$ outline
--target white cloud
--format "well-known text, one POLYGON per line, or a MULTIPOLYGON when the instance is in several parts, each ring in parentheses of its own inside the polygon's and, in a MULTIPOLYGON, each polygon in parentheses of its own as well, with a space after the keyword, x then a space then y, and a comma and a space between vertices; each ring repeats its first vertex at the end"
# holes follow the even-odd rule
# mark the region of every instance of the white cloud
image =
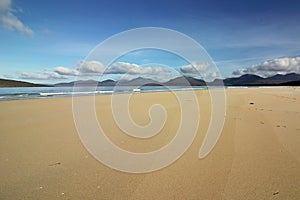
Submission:
POLYGON ((55 72, 61 75, 66 75, 75 76, 79 75, 79 71, 74 69, 71 69, 61 66, 57 67, 56 67, 54 71, 55 72))
POLYGON ((282 58, 278 58, 273 60, 267 61, 262 62, 258 64, 250 66, 251 67, 236 70, 232 73, 233 75, 254 74, 264 77, 267 77, 272 76, 277 74, 298 73, 300 73, 300 57, 294 57, 288 58, 290 57, 286 57, 282 58))
POLYGON ((169 68, 160 66, 142 66, 135 64, 123 62, 118 62, 113 64, 104 72, 107 74, 121 74, 140 75, 159 75, 163 73, 170 73, 171 71, 169 68))
POLYGON ((182 73, 187 74, 194 74, 198 75, 200 71, 200 73, 207 71, 210 66, 210 64, 208 63, 194 62, 194 63, 187 65, 181 67, 180 69, 182 73))
POLYGON ((55 72, 51 72, 37 73, 33 73, 21 72, 19 78, 23 79, 38 80, 56 80, 66 79, 69 77, 62 75, 61 75, 55 72))
POLYGON ((246 68, 240 68, 242 69, 238 69, 232 72, 232 75, 239 75, 237 76, 241 75, 249 73, 247 71, 249 70, 246 68))
POLYGON ((104 66, 101 62, 97 61, 79 61, 77 65, 78 66, 77 69, 79 72, 86 75, 91 74, 91 75, 96 74, 100 74, 104 72, 104 66))
POLYGON ((206 80, 212 81, 218 78, 220 78, 220 76, 219 72, 215 71, 214 71, 207 73, 204 78, 206 80))
POLYGON ((123 62, 116 62, 118 63, 113 63, 106 71, 105 73, 108 74, 137 74, 142 73, 143 69, 139 66, 140 65, 134 64, 123 62))
POLYGON ((0 27, 4 28, 4 29, 17 31, 25 34, 30 36, 34 34, 34 32, 27 26, 22 23, 14 14, 14 12, 12 8, 11 7, 11 0, 1 0, 0 3, 0 27))
POLYGON ((157 64, 150 64, 146 66, 141 66, 137 64, 122 62, 116 62, 118 63, 113 63, 105 72, 105 74, 114 74, 121 75, 121 79, 128 80, 129 80, 140 77, 147 78, 151 79, 156 81, 163 82, 167 81, 180 75, 179 72, 174 69, 167 66, 160 66, 157 64))
POLYGON ((97 61, 81 61, 77 63, 77 67, 76 69, 72 69, 61 66, 55 68, 54 71, 55 72, 61 75, 74 76, 98 76, 103 74, 107 75, 111 74, 111 75, 115 74, 116 75, 122 75, 126 74, 126 77, 136 77, 140 76, 147 77, 160 77, 158 78, 170 76, 171 73, 174 73, 174 71, 167 67, 157 66, 142 66, 135 64, 130 63, 122 62, 113 63, 111 66, 106 69, 104 67, 102 63, 97 61))
POLYGON ((206 63, 202 62, 193 62, 193 63, 181 67, 180 70, 184 75, 190 76, 195 78, 204 80, 209 82, 214 80, 217 78, 221 78, 219 73, 216 68, 212 67, 212 64, 207 62, 206 63))
POLYGON ((76 69, 72 69, 61 66, 56 67, 53 71, 61 75, 78 76, 94 76, 101 75, 104 71, 104 67, 102 63, 97 61, 80 61, 77 63, 77 67, 76 69))

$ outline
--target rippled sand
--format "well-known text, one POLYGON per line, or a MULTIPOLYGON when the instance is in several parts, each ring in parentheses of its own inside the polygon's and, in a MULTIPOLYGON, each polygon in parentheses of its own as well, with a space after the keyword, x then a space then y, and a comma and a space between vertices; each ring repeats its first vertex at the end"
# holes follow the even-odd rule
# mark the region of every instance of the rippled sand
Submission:
MULTIPOLYGON (((16 101, 0 101, 0 199, 300 199, 300 88, 282 88, 227 89, 227 112, 225 118, 225 124, 220 138, 212 152, 203 159, 198 159, 198 153, 212 116, 210 99, 207 91, 196 91, 200 110, 200 121, 197 135, 193 143, 180 159, 171 165, 158 171, 144 174, 130 174, 111 169, 93 158, 83 146, 76 131, 73 119, 71 98, 43 99, 16 101)), ((134 94, 131 98, 129 106, 133 120, 141 126, 148 124, 150 120, 148 112, 152 104, 160 104, 164 106, 168 117, 161 131, 156 135, 148 139, 141 139, 133 138, 123 133, 121 129, 117 127, 111 110, 110 95, 96 96, 95 110, 99 123, 111 141, 123 149, 134 152, 147 152, 156 150, 166 145, 173 139, 180 124, 181 111, 175 96, 168 92, 134 94)))

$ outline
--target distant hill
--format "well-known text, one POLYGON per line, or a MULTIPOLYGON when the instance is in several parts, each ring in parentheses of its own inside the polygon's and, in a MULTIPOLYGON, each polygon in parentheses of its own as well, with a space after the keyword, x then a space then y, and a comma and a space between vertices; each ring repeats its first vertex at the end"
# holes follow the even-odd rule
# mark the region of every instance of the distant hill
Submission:
POLYGON ((12 80, 4 79, 0 79, 0 87, 49 87, 49 85, 37 84, 27 82, 12 80))
POLYGON ((222 86, 220 85, 229 86, 285 86, 283 85, 290 86, 300 86, 300 74, 292 73, 284 75, 279 75, 279 74, 271 77, 265 78, 256 75, 250 74, 246 74, 239 77, 227 78, 223 80, 221 79, 216 79, 212 82, 207 82, 207 83, 203 80, 185 76, 179 77, 172 79, 167 82, 163 83, 163 85, 172 86, 185 86, 189 84, 192 86, 222 86))
POLYGON ((100 82, 93 80, 78 80, 80 81, 75 81, 63 83, 58 83, 53 85, 56 87, 73 87, 74 85, 82 87, 89 86, 113 86, 117 83, 113 80, 105 80, 101 82, 100 82))
POLYGON ((223 80, 221 79, 217 79, 212 82, 206 82, 203 80, 187 76, 183 76, 177 77, 166 82, 161 82, 155 81, 151 79, 139 77, 131 80, 123 80, 119 81, 109 80, 105 80, 100 82, 93 80, 82 80, 64 83, 59 83, 52 85, 48 85, 36 84, 25 82, 12 80, 0 79, 0 87, 45 87, 49 86, 60 87, 73 87, 75 83, 77 86, 115 86, 116 84, 122 86, 185 86, 207 86, 205 85, 214 86, 222 86, 220 85, 229 86, 300 86, 300 74, 292 73, 284 75, 276 75, 271 77, 265 78, 256 75, 250 74, 246 74, 239 77, 227 78, 223 80))
POLYGON ((180 76, 182 77, 178 77, 170 80, 164 83, 164 85, 171 86, 206 86, 206 82, 200 79, 197 79, 192 77, 184 76, 180 76))
POLYGON ((276 75, 265 79, 266 81, 266 83, 273 84, 280 84, 289 82, 300 81, 300 74, 292 73, 291 73, 284 75, 278 74, 276 75))
POLYGON ((233 78, 228 78, 223 81, 225 86, 237 86, 252 85, 256 84, 263 80, 264 78, 261 77, 256 75, 246 74, 239 77, 233 78))
POLYGON ((117 83, 118 85, 125 86, 135 86, 150 85, 148 86, 153 85, 158 85, 162 83, 155 81, 151 79, 139 77, 131 80, 126 81, 128 80, 122 80, 117 83))
MULTIPOLYGON (((284 85, 289 85, 289 82, 295 82, 300 81, 300 75, 295 73, 288 73, 290 74, 282 75, 278 74, 267 78, 263 78, 259 76, 250 74, 246 74, 239 77, 234 78, 230 78, 224 79, 224 85, 229 86, 269 86, 284 85)), ((297 83, 292 83, 295 84, 297 83)))
POLYGON ((79 86, 83 86, 81 87, 88 86, 94 86, 98 84, 98 82, 94 80, 78 80, 80 81, 75 81, 63 83, 58 83, 53 85, 56 87, 73 87, 74 85, 79 86))
POLYGON ((98 83, 98 86, 115 86, 116 82, 116 81, 109 79, 108 80, 104 80, 104 81, 98 83))

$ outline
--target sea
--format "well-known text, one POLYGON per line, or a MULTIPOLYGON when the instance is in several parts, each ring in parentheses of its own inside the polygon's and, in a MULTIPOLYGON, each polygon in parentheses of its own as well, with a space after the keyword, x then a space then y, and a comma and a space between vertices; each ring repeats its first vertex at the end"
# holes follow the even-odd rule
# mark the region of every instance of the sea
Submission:
POLYGON ((166 87, 164 86, 145 86, 141 87, 127 86, 120 86, 116 87, 112 86, 103 86, 95 88, 83 87, 51 87, 0 87, 0 101, 7 100, 18 100, 35 99, 40 98, 38 99, 50 98, 69 97, 76 96, 99 95, 115 94, 124 93, 136 93, 153 92, 175 90, 198 89, 202 90, 208 88, 201 86, 197 87, 193 87, 171 86, 166 87))

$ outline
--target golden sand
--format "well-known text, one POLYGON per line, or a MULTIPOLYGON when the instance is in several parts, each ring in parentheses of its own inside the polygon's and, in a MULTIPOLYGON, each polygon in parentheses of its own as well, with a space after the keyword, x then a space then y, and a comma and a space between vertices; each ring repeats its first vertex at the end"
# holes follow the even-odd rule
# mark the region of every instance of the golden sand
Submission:
MULTIPOLYGON (((227 89, 227 110, 224 127, 220 138, 212 152, 203 159, 198 159, 198 153, 209 124, 211 115, 210 100, 207 91, 197 91, 201 116, 198 133, 193 143, 180 159, 171 165, 158 171, 145 174, 131 174, 114 170, 104 165, 92 157, 81 143, 74 124, 72 112, 72 98, 40 99, 16 101, 0 101, 0 199, 300 199, 300 88, 280 88, 227 89)), ((149 139, 136 139, 125 134, 117 127, 112 115, 109 95, 96 97, 95 110, 100 124, 107 135, 115 144, 126 150, 136 152, 149 152, 162 147, 172 140, 178 128, 180 119, 180 111, 175 96, 168 92, 134 94, 130 103, 131 114, 135 122, 141 126, 149 123, 148 109, 154 102, 165 106, 168 118, 165 125, 159 134, 149 139)))

